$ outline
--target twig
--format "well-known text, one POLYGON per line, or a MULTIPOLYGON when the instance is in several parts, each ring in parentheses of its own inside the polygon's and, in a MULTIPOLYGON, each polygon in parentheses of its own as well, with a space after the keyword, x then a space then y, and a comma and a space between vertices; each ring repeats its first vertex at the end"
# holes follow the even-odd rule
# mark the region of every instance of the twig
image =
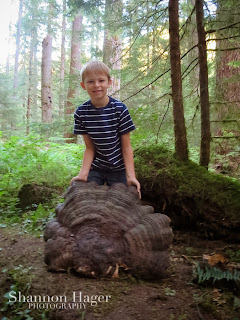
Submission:
POLYGON ((197 301, 195 300, 196 305, 198 314, 200 319, 203 320, 205 319, 203 318, 198 305, 197 301))

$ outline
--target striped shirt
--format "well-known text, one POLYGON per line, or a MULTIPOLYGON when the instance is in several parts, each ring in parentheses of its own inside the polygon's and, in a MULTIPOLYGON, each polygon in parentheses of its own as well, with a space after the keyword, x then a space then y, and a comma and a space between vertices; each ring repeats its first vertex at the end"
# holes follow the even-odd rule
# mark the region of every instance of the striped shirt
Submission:
POLYGON ((105 107, 97 108, 93 106, 90 100, 89 100, 78 107, 74 114, 74 134, 89 135, 93 142, 95 147, 95 156, 92 164, 95 168, 117 171, 121 170, 125 168, 121 146, 121 136, 135 129, 133 122, 126 106, 121 102, 109 96, 109 102, 105 107))

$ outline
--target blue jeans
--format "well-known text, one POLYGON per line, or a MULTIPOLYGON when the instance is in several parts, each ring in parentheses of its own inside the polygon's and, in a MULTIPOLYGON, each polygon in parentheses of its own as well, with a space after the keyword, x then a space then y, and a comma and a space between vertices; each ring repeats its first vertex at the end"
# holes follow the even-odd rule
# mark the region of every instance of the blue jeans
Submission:
POLYGON ((105 183, 110 186, 115 183, 122 183, 127 185, 126 173, 125 170, 115 171, 107 170, 103 170, 95 168, 91 168, 88 176, 87 182, 94 181, 99 185, 103 185, 105 183))

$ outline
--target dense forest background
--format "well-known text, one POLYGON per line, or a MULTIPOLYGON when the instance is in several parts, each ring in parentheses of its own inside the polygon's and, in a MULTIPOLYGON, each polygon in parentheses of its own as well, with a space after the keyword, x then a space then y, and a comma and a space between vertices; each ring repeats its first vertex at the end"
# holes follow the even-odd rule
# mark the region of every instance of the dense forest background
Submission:
POLYGON ((240 182, 240 4, 239 0, 91 0, 13 0, 18 10, 18 22, 9 26, 8 42, 14 53, 10 50, 5 64, 0 66, 0 271, 0 317, 7 320, 40 319, 120 319, 124 315, 126 319, 164 319, 179 320, 190 319, 239 320, 240 300, 240 238, 239 234, 240 182), (69 269, 67 273, 48 273, 45 263, 43 235, 46 223, 55 217, 54 208, 60 203, 72 177, 78 175, 85 147, 82 138, 73 135, 73 114, 78 105, 89 98, 80 87, 80 68, 91 59, 103 60, 112 70, 113 84, 108 93, 127 105, 136 127, 131 134, 131 141, 134 149, 136 174, 141 184, 143 203, 153 205, 156 215, 160 212, 170 216, 175 239, 169 251, 170 261, 169 275, 162 281, 144 282, 120 271, 120 278, 108 281, 78 278, 69 269), (84 290, 88 294, 110 294, 113 298, 111 303, 83 310, 33 310, 25 303, 8 301, 12 290, 23 294, 59 296, 84 290))
POLYGON ((15 54, 9 54, 5 65, 0 65, 0 90, 1 172, 2 176, 1 189, 1 199, 27 181, 45 182, 49 184, 66 186, 68 182, 79 170, 83 149, 82 140, 73 136, 73 113, 78 105, 87 99, 86 93, 80 88, 80 70, 82 65, 91 59, 102 59, 112 70, 113 84, 109 94, 122 100, 129 109, 136 128, 132 135, 132 143, 135 149, 142 145, 159 144, 176 151, 182 159, 189 158, 200 165, 239 178, 239 138, 240 92, 239 88, 240 72, 240 5, 238 0, 219 0, 207 1, 195 0, 173 1, 159 0, 149 1, 95 0, 91 1, 69 0, 19 0, 18 24, 9 26, 9 41, 15 45, 15 54))

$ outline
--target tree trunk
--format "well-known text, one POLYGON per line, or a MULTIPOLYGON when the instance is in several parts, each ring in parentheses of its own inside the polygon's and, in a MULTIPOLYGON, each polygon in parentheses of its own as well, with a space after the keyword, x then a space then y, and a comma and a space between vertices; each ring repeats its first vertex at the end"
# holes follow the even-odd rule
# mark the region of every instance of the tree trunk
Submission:
MULTIPOLYGON (((215 136, 220 136, 224 135, 224 131, 236 135, 240 134, 239 126, 237 121, 240 117, 240 92, 239 88, 240 68, 231 64, 240 60, 240 42, 238 37, 239 33, 239 25, 234 27, 221 30, 216 32, 216 49, 217 47, 216 56, 216 103, 214 103, 214 118, 218 121, 213 124, 213 130, 215 136), (236 119, 236 121, 227 121, 232 119, 236 119), (232 51, 228 49, 232 47, 232 51), (234 51, 233 48, 237 48, 234 51)), ((220 28, 239 21, 240 9, 238 0, 233 0, 230 8, 228 2, 217 1, 217 21, 221 21, 220 28)), ((216 146, 216 152, 222 155, 226 155, 235 150, 238 145, 238 141, 234 139, 225 139, 224 141, 220 140, 216 146)))
POLYGON ((182 86, 181 71, 180 54, 179 31, 178 5, 178 1, 174 0, 169 0, 169 23, 170 45, 170 55, 171 73, 172 89, 173 111, 174 122, 175 142, 175 150, 178 157, 182 160, 188 160, 188 152, 186 132, 183 105, 182 86))
POLYGON ((9 24, 8 32, 9 30, 8 35, 8 47, 7 51, 8 53, 6 61, 6 74, 9 74, 10 68, 10 61, 9 63, 10 57, 10 40, 12 36, 11 27, 11 21, 9 24))
POLYGON ((159 145, 149 146, 144 145, 136 150, 135 155, 135 167, 137 175, 141 182, 141 188, 143 199, 154 206, 156 212, 160 212, 169 216, 174 229, 181 228, 202 233, 206 236, 218 238, 230 239, 240 242, 240 201, 239 203, 240 184, 224 176, 214 174, 205 170, 197 164, 182 162, 176 159, 171 152, 159 145))
POLYGON ((110 96, 111 95, 118 99, 120 98, 119 89, 120 91, 120 84, 121 72, 120 74, 121 66, 121 60, 122 44, 121 37, 114 31, 110 30, 110 24, 106 22, 109 21, 109 16, 112 15, 119 18, 122 14, 123 5, 121 0, 118 0, 114 2, 110 0, 106 0, 105 5, 105 27, 104 33, 103 56, 103 62, 107 64, 110 69, 113 70, 112 79, 112 83, 111 87, 108 92, 110 96))
POLYGON ((44 39, 42 43, 42 80, 41 92, 42 114, 42 122, 45 123, 52 123, 52 69, 52 37, 48 34, 44 39))
POLYGON ((65 97, 64 78, 65 74, 65 45, 66 25, 66 20, 65 16, 66 6, 66 0, 63 0, 63 5, 62 24, 62 29, 61 48, 61 56, 60 75, 60 84, 59 103, 59 116, 63 116, 64 115, 65 97))
POLYGON ((28 135, 30 132, 30 126, 31 110, 33 98, 32 94, 33 84, 33 64, 34 46, 34 33, 35 31, 33 29, 32 34, 31 45, 30 49, 29 64, 29 73, 28 90, 27 101, 26 120, 26 134, 28 135))
MULTIPOLYGON (((80 83, 80 79, 79 74, 81 67, 81 60, 80 62, 81 54, 81 43, 82 21, 82 16, 79 15, 74 19, 72 27, 71 51, 70 73, 69 80, 69 87, 67 97, 67 105, 65 110, 65 114, 66 126, 64 126, 68 128, 68 124, 69 116, 73 114, 76 108, 76 106, 72 103, 72 99, 79 94, 80 83)), ((76 142, 76 136, 71 132, 65 131, 64 135, 67 143, 72 143, 76 142)))
POLYGON ((23 0, 20 0, 19 3, 18 21, 17 26, 16 44, 15 62, 14 75, 14 80, 13 84, 14 90, 17 86, 18 80, 18 68, 20 48, 21 29, 22 15, 23 4, 23 0))
POLYGON ((203 0, 196 0, 196 16, 198 36, 199 65, 200 94, 201 114, 201 140, 200 161, 200 165, 206 168, 208 168, 209 161, 210 157, 210 142, 211 138, 210 127, 210 114, 208 84, 208 77, 207 56, 206 47, 205 32, 203 22, 204 17, 203 14, 203 0))
MULTIPOLYGON (((191 14, 191 18, 190 22, 188 26, 188 47, 191 48, 197 45, 198 40, 196 22, 196 16, 193 12, 192 16, 191 14)), ((190 88, 197 87, 198 87, 199 79, 199 66, 197 65, 192 71, 189 75, 189 84, 190 88)), ((188 63, 191 64, 198 56, 198 50, 196 46, 195 48, 190 51, 188 55, 188 63)), ((195 0, 188 0, 190 7, 195 6, 195 0)))
MULTIPOLYGON (((239 48, 240 44, 239 38, 231 39, 232 36, 239 36, 239 25, 231 28, 227 28, 226 30, 218 31, 216 33, 216 39, 226 38, 225 39, 217 41, 216 65, 217 67, 216 71, 217 91, 218 97, 223 100, 227 102, 221 110, 220 118, 224 119, 229 112, 236 112, 240 107, 240 94, 239 85, 240 67, 235 67, 228 64, 230 62, 236 61, 240 61, 240 52, 239 48), (228 50, 228 48, 237 48, 234 50, 228 50)), ((218 20, 222 21, 221 26, 225 27, 225 26, 229 24, 238 22, 240 13, 239 0, 232 0, 232 9, 230 9, 228 3, 217 1, 217 16, 218 20)))

